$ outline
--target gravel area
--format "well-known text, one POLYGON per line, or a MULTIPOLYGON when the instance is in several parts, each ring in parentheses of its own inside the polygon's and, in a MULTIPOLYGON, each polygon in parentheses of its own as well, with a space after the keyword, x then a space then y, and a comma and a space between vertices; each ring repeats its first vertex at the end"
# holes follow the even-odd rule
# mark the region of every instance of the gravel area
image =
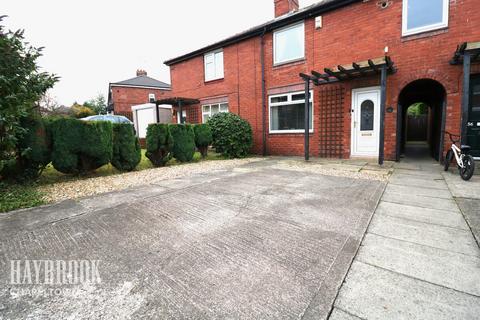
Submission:
MULTIPOLYGON (((40 191, 46 194, 45 200, 50 203, 58 202, 69 199, 75 199, 125 189, 136 186, 155 183, 164 180, 177 178, 195 174, 209 173, 213 170, 220 170, 238 167, 253 162, 266 160, 266 158, 254 157, 253 158, 215 161, 207 161, 196 163, 152 169, 109 176, 63 182, 41 186, 40 191)), ((288 158, 277 158, 275 157, 271 159, 275 162, 271 167, 288 170, 307 171, 323 175, 382 181, 386 181, 391 173, 391 169, 383 167, 375 166, 365 163, 359 164, 354 161, 318 161, 314 160, 307 163, 300 158, 296 159, 288 158)))
POLYGON ((86 179, 64 182, 41 186, 39 190, 45 194, 45 200, 50 203, 58 202, 69 199, 74 199, 125 189, 136 186, 148 184, 153 184, 161 180, 172 179, 189 175, 211 172, 213 170, 221 170, 239 166, 264 159, 256 157, 252 158, 215 161, 206 161, 195 163, 167 167, 157 168, 109 176, 86 179))

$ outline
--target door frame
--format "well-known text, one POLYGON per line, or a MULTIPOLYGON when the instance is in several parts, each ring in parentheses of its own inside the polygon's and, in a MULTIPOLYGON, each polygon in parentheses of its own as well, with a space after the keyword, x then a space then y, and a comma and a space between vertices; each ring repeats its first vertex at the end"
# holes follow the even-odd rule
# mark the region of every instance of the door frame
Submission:
MULTIPOLYGON (((377 133, 377 139, 376 143, 377 147, 377 154, 366 155, 361 153, 356 152, 357 132, 356 133, 355 122, 356 115, 354 112, 357 102, 357 98, 359 93, 366 93, 373 92, 377 93, 378 97, 376 103, 377 110, 380 111, 381 88, 380 86, 374 86, 370 87, 357 88, 352 89, 351 102, 351 133, 350 137, 351 141, 350 152, 350 156, 353 157, 375 158, 379 156, 379 151, 380 127, 376 126, 377 122, 374 122, 374 130, 376 127, 377 133)), ((380 113, 379 111, 378 117, 377 117, 380 122, 380 113)), ((375 108, 374 111, 375 114, 375 108)))

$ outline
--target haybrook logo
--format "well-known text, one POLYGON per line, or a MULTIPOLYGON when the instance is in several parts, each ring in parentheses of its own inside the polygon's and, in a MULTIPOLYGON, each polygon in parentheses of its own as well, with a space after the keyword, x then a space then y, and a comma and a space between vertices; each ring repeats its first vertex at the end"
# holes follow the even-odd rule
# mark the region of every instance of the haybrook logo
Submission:
POLYGON ((12 285, 74 285, 86 283, 95 284, 100 284, 101 280, 99 270, 99 266, 100 260, 71 260, 67 261, 61 260, 11 260, 11 274, 10 281, 12 285))

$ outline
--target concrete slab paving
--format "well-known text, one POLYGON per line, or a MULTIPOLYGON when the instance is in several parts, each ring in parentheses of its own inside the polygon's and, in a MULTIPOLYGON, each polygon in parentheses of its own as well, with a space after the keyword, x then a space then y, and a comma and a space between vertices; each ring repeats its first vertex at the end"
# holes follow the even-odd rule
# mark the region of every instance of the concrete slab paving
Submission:
MULTIPOLYGON (((466 230, 470 230, 463 216, 455 211, 450 212, 435 209, 425 208, 382 201, 377 208, 375 215, 383 215, 421 222, 443 226, 466 230)), ((388 184, 387 189, 393 185, 388 184)))
MULTIPOLYGON (((385 182, 321 175, 311 171, 283 170, 273 167, 282 159, 273 159, 245 165, 239 168, 163 181, 156 181, 155 185, 42 208, 22 211, 0 216, 0 319, 90 319, 94 318, 157 319, 224 319, 325 319, 330 312, 335 298, 358 247, 385 186, 385 182), (10 283, 10 266, 11 260, 99 260, 100 284, 75 285, 80 292, 73 297, 58 295, 48 297, 17 294, 10 289, 18 288, 10 283)), ((27 285, 28 288, 49 289, 50 285, 27 285)))
MULTIPOLYGON (((480 313, 480 249, 472 234, 480 223, 477 199, 453 198, 451 184, 444 179, 439 165, 428 161, 418 161, 418 163, 395 164, 395 169, 380 202, 358 253, 335 302, 335 306, 330 319, 403 319, 476 319, 480 313), (465 221, 465 216, 470 225, 465 221)), ((474 192, 470 192, 463 194, 470 196, 474 192)), ((455 182, 456 186, 464 183, 455 182)))
POLYGON ((413 189, 411 193, 406 190, 386 190, 382 198, 383 201, 391 202, 401 204, 420 207, 447 211, 452 212, 459 212, 459 209, 453 198, 448 199, 442 198, 434 198, 430 196, 424 196, 415 194, 413 189))
POLYGON ((475 199, 457 198, 456 201, 460 208, 464 216, 476 239, 477 243, 480 247, 480 199, 475 199))
POLYGON ((379 236, 372 234, 367 234, 363 242, 358 255, 358 261, 396 272, 414 278, 421 279, 428 282, 480 297, 480 257, 466 255, 435 248, 389 238, 379 236))
POLYGON ((398 319, 424 320, 455 319, 476 319, 480 313, 480 298, 413 278, 360 262, 355 261, 352 266, 336 301, 335 306, 363 319, 375 320, 398 319))
POLYGON ((470 231, 430 224, 383 215, 375 215, 369 228, 369 233, 371 233, 400 240, 432 247, 473 256, 480 256, 478 247, 470 231))

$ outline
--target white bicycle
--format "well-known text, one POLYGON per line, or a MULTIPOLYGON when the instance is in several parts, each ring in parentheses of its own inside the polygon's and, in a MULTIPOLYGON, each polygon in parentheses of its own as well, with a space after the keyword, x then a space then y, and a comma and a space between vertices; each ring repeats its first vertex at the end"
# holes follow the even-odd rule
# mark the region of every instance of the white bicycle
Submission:
POLYGON ((460 148, 456 145, 461 139, 454 139, 454 137, 460 138, 460 136, 445 131, 450 137, 452 144, 451 149, 447 152, 446 157, 444 163, 444 170, 448 171, 451 161, 455 158, 460 175, 463 180, 467 181, 471 179, 474 173, 475 169, 475 162, 473 157, 469 153, 472 147, 465 145, 461 145, 460 148))

